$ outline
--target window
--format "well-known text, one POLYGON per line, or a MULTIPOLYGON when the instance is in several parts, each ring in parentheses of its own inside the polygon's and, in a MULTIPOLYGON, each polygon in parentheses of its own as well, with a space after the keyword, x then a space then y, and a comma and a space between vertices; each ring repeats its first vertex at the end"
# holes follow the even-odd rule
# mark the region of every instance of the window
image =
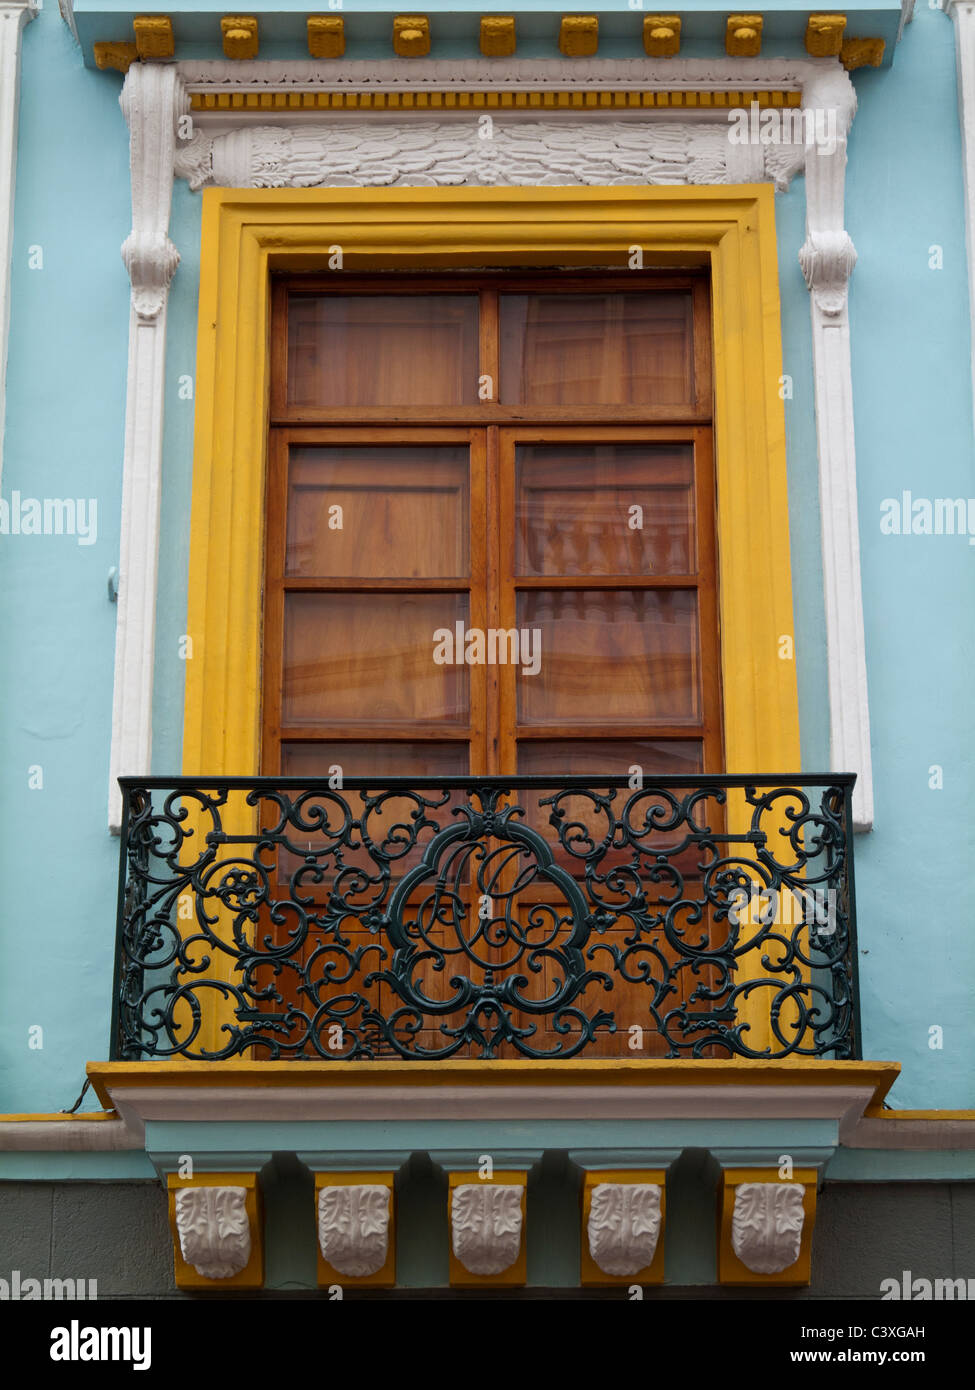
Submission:
POLYGON ((274 291, 264 633, 262 772, 323 777, 337 764, 346 776, 626 773, 634 764, 662 777, 722 769, 722 759, 707 283, 702 277, 626 277, 379 277, 357 281, 279 280, 274 291))
MULTIPOLYGON (((703 278, 600 278, 343 281, 341 290, 293 279, 275 285, 266 549, 262 769, 266 775, 370 777, 444 777, 499 773, 574 775, 584 782, 632 770, 672 778, 722 767, 707 287, 703 278)), ((597 1001, 615 1012, 617 1033, 601 1034, 593 1055, 626 1054, 629 1021, 647 1022, 645 985, 617 980, 614 995, 597 1001)), ((344 918, 341 932, 368 959, 377 946, 361 923, 344 918)), ((347 989, 366 994, 385 1013, 387 986, 356 979, 347 989)), ((549 1016, 533 1020, 537 1046, 559 1049, 549 1016)), ((449 1015, 414 1041, 435 1052, 452 1021, 449 1015)), ((432 997, 450 998, 450 986, 431 964, 423 985, 432 997)), ((553 987, 544 970, 528 987, 546 997, 553 987)), ((518 894, 526 908, 546 887, 536 883, 518 894)), ((306 951, 329 950, 314 931, 306 951)), ((643 1055, 661 1050, 653 1033, 643 1055)), ((285 876, 301 864, 289 853, 285 876)))

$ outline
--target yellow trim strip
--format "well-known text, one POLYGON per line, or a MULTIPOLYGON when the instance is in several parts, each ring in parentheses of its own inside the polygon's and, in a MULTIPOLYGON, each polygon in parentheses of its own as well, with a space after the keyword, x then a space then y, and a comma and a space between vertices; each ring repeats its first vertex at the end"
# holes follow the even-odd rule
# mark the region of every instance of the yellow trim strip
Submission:
POLYGON ((81 1121, 109 1121, 116 1124, 119 1118, 115 1110, 110 1108, 102 1111, 74 1113, 56 1112, 22 1113, 0 1113, 0 1123, 51 1123, 81 1121))
POLYGON ((235 110, 250 111, 283 110, 364 109, 406 110, 504 108, 578 109, 583 108, 617 109, 657 107, 746 108, 755 102, 761 107, 799 107, 802 99, 799 91, 783 89, 755 91, 696 91, 690 90, 640 91, 600 90, 587 87, 584 92, 578 89, 498 90, 471 91, 467 90, 309 91, 195 91, 190 93, 191 110, 198 112, 235 110))

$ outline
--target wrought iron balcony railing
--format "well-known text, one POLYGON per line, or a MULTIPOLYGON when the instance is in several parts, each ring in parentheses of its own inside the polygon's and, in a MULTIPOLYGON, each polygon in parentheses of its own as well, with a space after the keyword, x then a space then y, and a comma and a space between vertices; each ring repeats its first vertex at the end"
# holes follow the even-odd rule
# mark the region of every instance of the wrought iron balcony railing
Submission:
POLYGON ((696 776, 632 787, 626 778, 347 779, 341 790, 311 779, 121 779, 124 798, 112 1058, 439 1059, 454 1057, 857 1057, 859 1048, 850 776, 771 778, 696 776))

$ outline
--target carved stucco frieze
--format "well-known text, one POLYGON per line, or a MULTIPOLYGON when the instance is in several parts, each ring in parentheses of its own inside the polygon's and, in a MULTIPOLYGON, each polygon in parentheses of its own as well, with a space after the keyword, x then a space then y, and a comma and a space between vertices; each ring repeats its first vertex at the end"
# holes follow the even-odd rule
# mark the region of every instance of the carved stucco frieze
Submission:
POLYGON ((490 1276, 501 1274, 516 1261, 520 1249, 522 1229, 522 1185, 482 1183, 460 1185, 453 1189, 451 1204, 451 1233, 453 1253, 463 1266, 473 1275, 490 1276))
MULTIPOLYGON (((511 185, 638 183, 715 183, 725 179, 727 136, 719 128, 598 122, 528 122, 506 125, 495 121, 491 139, 480 139, 476 124, 408 121, 382 123, 365 130, 356 122, 301 128, 255 127, 208 139, 200 135, 187 152, 192 187, 208 181, 221 186, 273 187, 435 185, 511 185)), ((176 172, 184 172, 181 152, 176 172)))
MULTIPOLYGON (((211 136, 200 130, 176 151, 176 172, 196 190, 208 184, 229 187, 446 186, 646 185, 665 184, 710 185, 741 181, 727 122, 703 123, 566 118, 546 121, 492 119, 489 138, 482 138, 476 121, 448 122, 411 117, 367 125, 349 120, 302 126, 251 126, 211 136)), ((803 146, 759 146, 754 177, 785 186, 804 160, 803 146)))
POLYGON ((246 1190, 242 1187, 199 1186, 177 1190, 175 1197, 175 1217, 183 1259, 204 1278, 216 1280, 231 1278, 247 1266, 251 1253, 251 1231, 246 1206, 246 1190))
POLYGON ((635 1274, 652 1263, 656 1250, 661 1227, 661 1187, 656 1184, 632 1183, 601 1183, 593 1187, 587 1231, 590 1253, 597 1266, 606 1274, 618 1277, 635 1274))
POLYGON ((341 1274, 351 1278, 361 1278, 377 1273, 387 1261, 389 1245, 390 1194, 388 1187, 378 1184, 324 1185, 318 1193, 318 1233, 322 1257, 341 1274))
POLYGON ((736 1256, 751 1271, 761 1274, 781 1273, 795 1264, 799 1257, 805 1216, 803 1203, 804 1191, 802 1184, 774 1183, 749 1183, 737 1185, 732 1220, 732 1247, 736 1256))

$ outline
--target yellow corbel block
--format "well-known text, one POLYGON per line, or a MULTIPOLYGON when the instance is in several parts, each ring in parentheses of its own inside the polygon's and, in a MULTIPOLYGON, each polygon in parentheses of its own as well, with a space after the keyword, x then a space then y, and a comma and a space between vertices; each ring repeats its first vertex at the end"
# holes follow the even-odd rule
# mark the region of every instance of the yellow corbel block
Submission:
POLYGON ((165 16, 149 16, 143 15, 134 17, 133 24, 136 51, 140 59, 164 59, 174 57, 175 45, 172 20, 165 16))
POLYGON ((515 19, 511 17, 495 16, 485 16, 480 19, 480 50, 483 55, 490 57, 507 57, 515 54, 516 46, 515 19))
POLYGON ((562 17, 559 38, 559 48, 563 55, 573 58, 591 57, 596 54, 598 46, 598 17, 575 15, 562 17))
POLYGON ((677 56, 680 47, 681 17, 674 15, 649 15, 644 18, 643 27, 643 42, 646 53, 651 57, 663 58, 677 56))
POLYGON ((524 1171, 495 1171, 491 1179, 482 1179, 478 1172, 450 1172, 448 1179, 448 1226, 450 1235, 449 1282, 452 1287, 519 1287, 525 1285, 527 1276, 525 1210, 525 1194, 528 1174, 524 1171), (497 1274, 479 1275, 471 1272, 455 1252, 454 1223, 454 1190, 463 1186, 488 1187, 492 1185, 513 1186, 520 1187, 521 1227, 518 1249, 512 1262, 507 1268, 497 1274))
MULTIPOLYGON (((777 1168, 724 1168, 718 1190, 718 1278, 720 1284, 736 1286, 803 1286, 809 1284, 811 1276, 811 1252, 816 1213, 818 1175, 816 1169, 795 1169, 790 1179, 780 1179, 777 1168), (734 1248, 734 1214, 737 1189, 744 1184, 779 1184, 802 1187, 802 1228, 797 1259, 787 1268, 769 1273, 757 1272, 741 1261, 734 1248)), ((767 1214, 760 1213, 767 1225, 767 1214)))
POLYGON ((333 59, 343 57, 345 50, 344 18, 337 16, 318 16, 308 16, 307 23, 307 39, 310 56, 317 59, 333 59))
POLYGON ((264 1277, 263 1218, 260 1188, 256 1173, 206 1172, 184 1179, 171 1172, 167 1177, 169 1221, 174 1244, 174 1277, 177 1287, 196 1290, 255 1289, 263 1287, 264 1277), (244 1188, 244 1211, 250 1238, 250 1252, 245 1266, 236 1273, 226 1277, 207 1277, 184 1258, 182 1241, 177 1224, 176 1195, 180 1189, 212 1188, 244 1188))
POLYGON ((841 62, 848 72, 867 65, 877 67, 881 65, 885 49, 885 40, 881 38, 853 38, 844 40, 840 52, 841 62))
POLYGON ((398 57, 421 57, 429 54, 431 41, 429 19, 425 16, 402 15, 394 18, 393 31, 393 48, 398 57))
POLYGON ((805 48, 810 55, 816 57, 836 56, 840 54, 843 42, 843 35, 847 21, 846 16, 841 14, 810 14, 805 35, 805 48))
POLYGON ((586 1171, 582 1195, 582 1214, 580 1282, 583 1287, 662 1284, 665 1276, 664 1262, 666 1211, 666 1169, 647 1170, 586 1171), (592 1252, 589 1234, 589 1226, 594 1189, 605 1183, 629 1185, 655 1184, 660 1187, 660 1224, 656 1248, 651 1261, 647 1266, 628 1274, 619 1276, 608 1274, 598 1263, 592 1252))
POLYGON ((362 1286, 388 1288, 396 1285, 395 1215, 394 1173, 390 1171, 364 1171, 342 1172, 317 1171, 315 1175, 315 1200, 314 1219, 317 1236, 317 1279, 319 1287, 328 1288, 335 1285, 362 1286), (381 1268, 371 1274, 354 1276, 339 1270, 326 1260, 322 1253, 319 1221, 321 1193, 325 1188, 341 1188, 362 1185, 385 1187, 388 1194, 388 1217, 386 1259, 381 1268))
POLYGON ((221 28, 223 40, 223 50, 226 57, 237 60, 249 60, 257 57, 259 46, 257 17, 251 16, 224 16, 221 20, 221 28))
POLYGON ((96 65, 99 69, 113 69, 126 74, 130 66, 139 56, 136 44, 132 42, 124 42, 107 41, 94 43, 93 48, 96 65))
POLYGON ((757 57, 761 50, 763 22, 762 15, 746 14, 733 14, 727 19, 725 44, 727 55, 734 57, 757 57))

